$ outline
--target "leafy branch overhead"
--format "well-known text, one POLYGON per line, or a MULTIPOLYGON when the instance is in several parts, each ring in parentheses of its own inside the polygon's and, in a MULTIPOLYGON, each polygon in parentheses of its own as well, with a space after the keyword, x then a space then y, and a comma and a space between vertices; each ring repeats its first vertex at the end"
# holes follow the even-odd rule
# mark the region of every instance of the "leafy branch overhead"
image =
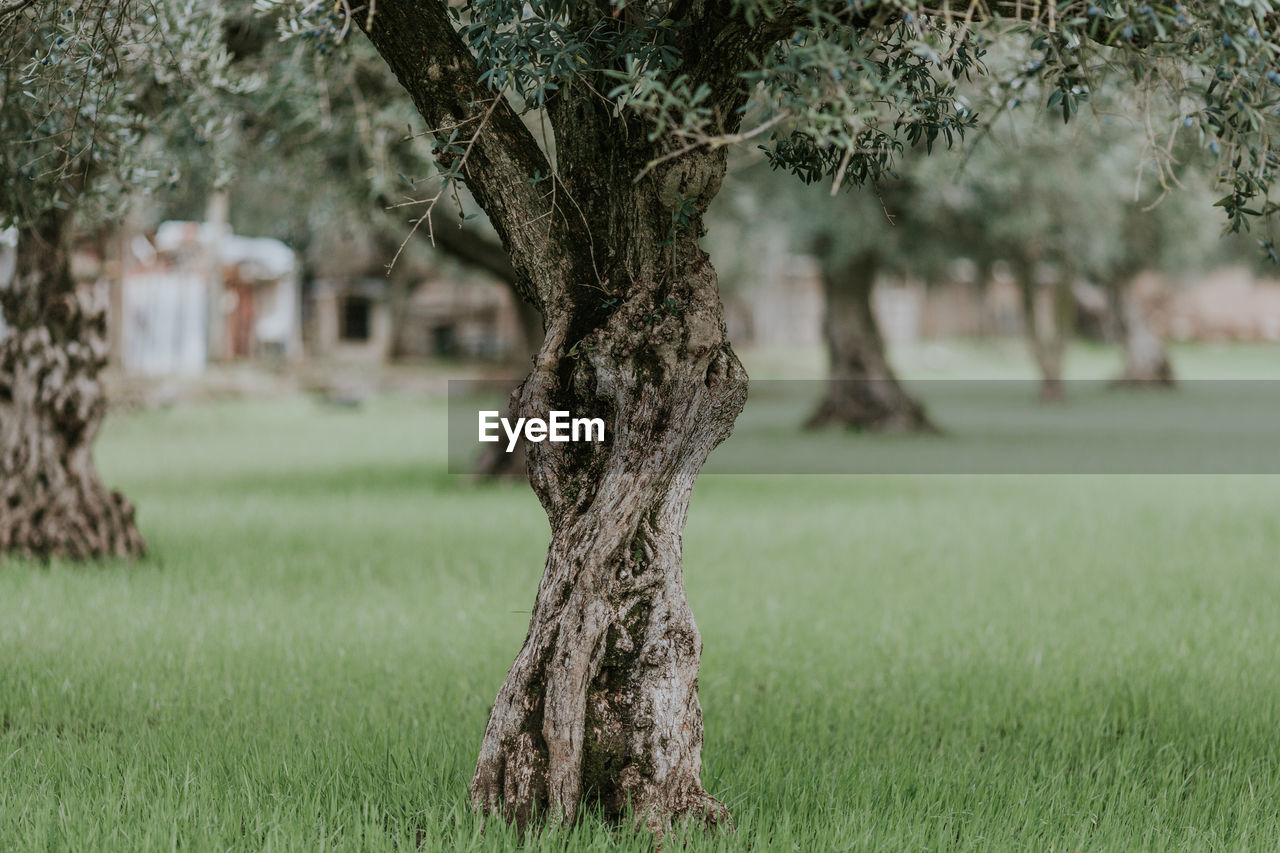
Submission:
POLYGON ((0 6, 0 162, 0 173, 7 177, 0 188, 0 223, 27 227, 57 211, 77 211, 90 222, 109 216, 129 192, 178 182, 177 157, 161 157, 161 151, 214 150, 231 125, 227 113, 217 107, 226 97, 252 88, 258 81, 247 78, 233 79, 222 35, 226 17, 220 2, 155 3, 138 0, 55 0, 33 3, 9 1, 0 6))
MULTIPOLYGON (((1189 137, 1219 158, 1221 182, 1229 191, 1220 201, 1233 231, 1277 210, 1268 197, 1278 159, 1274 134, 1280 99, 1280 15, 1270 0, 1157 4, 1132 0, 955 2, 775 0, 637 2, 567 0, 476 0, 437 8, 451 21, 475 63, 476 78, 468 95, 472 113, 481 110, 487 93, 506 90, 515 109, 527 115, 549 107, 567 90, 587 92, 629 129, 638 128, 653 146, 651 162, 700 147, 714 147, 753 138, 774 165, 806 180, 858 184, 891 173, 904 147, 951 145, 985 120, 1011 86, 1069 120, 1097 88, 1118 83, 1147 92, 1144 109, 1153 132, 1189 137), (992 50, 1019 61, 989 63, 992 50)), ((259 0, 259 7, 292 10, 284 31, 332 44, 355 26, 392 26, 394 0, 381 3, 259 0)))

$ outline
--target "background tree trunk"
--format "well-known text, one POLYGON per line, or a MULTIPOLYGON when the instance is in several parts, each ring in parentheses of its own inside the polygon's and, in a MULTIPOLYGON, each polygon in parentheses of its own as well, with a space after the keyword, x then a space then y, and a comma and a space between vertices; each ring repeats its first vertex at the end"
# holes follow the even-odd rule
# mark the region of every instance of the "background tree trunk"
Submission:
MULTIPOLYGON (((435 248, 472 268, 491 274, 508 288, 513 298, 523 338, 524 356, 531 357, 541 344, 543 333, 541 314, 521 292, 517 285, 516 272, 503 245, 493 239, 462 225, 441 206, 437 205, 430 210, 431 232, 435 248)), ((412 277, 396 279, 397 268, 391 271, 392 286, 393 322, 397 328, 392 340, 398 341, 402 337, 403 319, 397 320, 394 315, 402 312, 412 294, 412 277)), ((400 246, 380 246, 382 255, 392 257, 400 246)), ((394 204, 387 196, 379 196, 379 204, 385 208, 394 208, 394 204)), ((399 358, 401 354, 393 349, 392 358, 399 358)))
POLYGON ((92 459, 92 446, 107 407, 99 375, 107 360, 106 319, 77 296, 69 272, 64 230, 67 214, 50 214, 39 228, 23 233, 19 243, 14 278, 0 289, 0 308, 10 333, 0 344, 0 551, 32 556, 79 559, 141 556, 146 547, 135 525, 133 508, 120 493, 108 491, 101 483, 92 459))
POLYGON ((1014 264, 1023 313, 1023 328, 1034 360, 1041 375, 1040 399, 1045 402, 1061 402, 1066 398, 1062 377, 1064 356, 1070 328, 1073 305, 1070 274, 1062 272, 1053 284, 1041 284, 1035 262, 1023 261, 1014 264))
MULTIPOLYGON (((471 476, 481 480, 495 481, 499 480, 516 481, 527 479, 528 473, 528 460, 525 440, 521 436, 512 451, 508 453, 506 442, 502 441, 486 444, 478 456, 471 470, 471 476)), ((519 386, 508 395, 508 401, 503 408, 502 417, 513 419, 519 416, 519 386)))
POLYGON ((884 342, 872 309, 871 296, 880 264, 874 251, 865 251, 841 262, 834 262, 828 257, 823 258, 823 278, 825 301, 825 329, 830 365, 830 373, 824 398, 806 424, 811 428, 835 425, 854 429, 885 432, 938 432, 923 407, 903 389, 888 362, 884 342))
POLYGON ((1114 289, 1118 324, 1124 349, 1125 363, 1121 375, 1112 382, 1114 386, 1133 386, 1171 388, 1175 387, 1175 375, 1163 341, 1153 332, 1148 319, 1149 299, 1136 292, 1132 280, 1114 289))
POLYGON ((515 302, 525 348, 521 358, 524 363, 528 364, 541 347, 545 333, 542 316, 536 307, 530 304, 522 298, 512 282, 508 281, 515 302))
POLYGON ((978 325, 976 337, 980 340, 984 340, 995 334, 1000 334, 998 324, 993 325, 987 301, 991 285, 993 273, 993 264, 989 259, 983 258, 975 263, 974 278, 972 283, 974 304, 978 307, 978 325))
MULTIPOLYGON (((390 334, 390 344, 387 355, 389 361, 396 362, 405 358, 405 333, 408 320, 409 306, 416 287, 421 281, 410 267, 399 265, 388 273, 388 303, 391 327, 390 334)), ((382 253, 386 257, 392 257, 393 254, 382 253)))

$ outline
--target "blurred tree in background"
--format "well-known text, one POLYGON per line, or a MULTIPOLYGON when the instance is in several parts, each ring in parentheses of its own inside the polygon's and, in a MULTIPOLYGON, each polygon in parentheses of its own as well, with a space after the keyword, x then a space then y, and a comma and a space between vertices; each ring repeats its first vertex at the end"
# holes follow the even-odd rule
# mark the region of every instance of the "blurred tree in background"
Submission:
MULTIPOLYGON (((911 398, 894 375, 872 305, 871 291, 878 276, 915 279, 928 285, 950 281, 957 260, 970 261, 975 272, 974 299, 980 303, 996 269, 1008 269, 1018 287, 1028 348, 1043 378, 1042 397, 1059 399, 1065 347, 1077 322, 1076 305, 1092 286, 1105 296, 1099 331, 1123 344, 1126 362, 1118 383, 1171 384, 1173 374, 1162 342, 1152 332, 1147 317, 1158 294, 1132 292, 1133 280, 1145 270, 1181 274, 1204 270, 1215 254, 1222 223, 1213 216, 1199 151, 1183 145, 1163 182, 1151 158, 1148 135, 1130 117, 1132 104, 1094 101, 1070 128, 1054 127, 1055 117, 1030 104, 1001 106, 998 119, 955 155, 928 157, 920 149, 903 152, 892 175, 836 194, 789 184, 755 164, 740 171, 718 209, 726 233, 710 236, 713 256, 728 259, 730 274, 749 275, 765 267, 766 232, 782 232, 793 251, 815 254, 821 266, 831 384, 810 425, 834 424, 871 431, 934 431, 921 403, 911 398)), ((995 111, 1001 104, 988 98, 983 107, 995 111)))
POLYGON ((949 261, 964 254, 968 247, 955 245, 948 230, 934 230, 935 221, 918 215, 912 169, 925 160, 911 152, 904 156, 896 169, 897 175, 832 195, 822 187, 806 187, 759 163, 736 172, 733 186, 716 207, 717 227, 708 238, 713 260, 726 259, 730 281, 768 268, 762 255, 769 245, 767 234, 781 232, 792 251, 813 255, 818 262, 822 283, 824 312, 823 329, 829 364, 829 381, 825 395, 808 421, 808 427, 841 426, 859 430, 897 432, 936 432, 923 405, 908 394, 894 373, 872 303, 873 287, 880 276, 915 276, 928 281, 943 275, 949 261))
POLYGON ((878 431, 936 432, 921 403, 906 393, 890 365, 887 350, 872 304, 872 291, 878 277, 885 273, 902 275, 920 271, 940 242, 917 230, 919 221, 914 215, 913 185, 908 181, 900 179, 880 182, 847 195, 839 206, 838 218, 825 224, 813 239, 813 249, 821 265, 825 314, 824 331, 829 361, 829 378, 826 394, 807 423, 811 427, 833 425, 878 431))
POLYGON ((1042 378, 1042 399, 1061 399, 1064 350, 1076 325, 1081 287, 1100 286, 1109 297, 1111 333, 1125 346, 1126 364, 1121 379, 1130 382, 1171 382, 1172 370, 1160 341, 1151 333, 1144 308, 1129 286, 1142 270, 1190 272, 1210 254, 1222 226, 1214 219, 1202 176, 1193 169, 1199 153, 1182 146, 1168 162, 1153 159, 1148 134, 1131 117, 1136 107, 1122 97, 1096 98, 1071 128, 1052 128, 1052 117, 1017 107, 1008 109, 967 152, 960 168, 938 159, 925 165, 918 185, 926 189, 917 210, 934 219, 934 230, 957 235, 956 251, 976 262, 986 279, 997 264, 1005 264, 1019 292, 1025 337, 1042 378))
POLYGON ((7 330, 0 344, 0 552, 75 558, 140 555, 145 547, 128 500, 102 486, 93 463, 92 446, 106 408, 99 375, 106 362, 105 316, 76 294, 68 264, 74 230, 94 231, 115 217, 128 190, 175 179, 166 144, 207 146, 225 130, 225 121, 204 107, 218 90, 230 89, 221 37, 221 8, 217 3, 159 4, 97 0, 38 2, 8 0, 0 5, 0 226, 17 231, 15 268, 9 282, 0 282, 0 315, 7 330))
MULTIPOLYGON (((1176 374, 1164 343, 1152 328, 1151 317, 1170 296, 1156 287, 1142 287, 1137 278, 1143 272, 1160 272, 1177 282, 1183 277, 1207 271, 1214 262, 1229 256, 1230 241, 1221 238, 1217 220, 1205 213, 1212 203, 1208 175, 1198 165, 1193 151, 1187 155, 1190 165, 1179 170, 1175 183, 1163 188, 1148 176, 1123 205, 1120 249, 1110 270, 1098 271, 1098 283, 1105 287, 1117 336, 1124 352, 1124 364, 1114 384, 1173 388, 1176 374)), ((1232 260, 1256 263, 1261 256, 1255 243, 1238 247, 1232 260)))

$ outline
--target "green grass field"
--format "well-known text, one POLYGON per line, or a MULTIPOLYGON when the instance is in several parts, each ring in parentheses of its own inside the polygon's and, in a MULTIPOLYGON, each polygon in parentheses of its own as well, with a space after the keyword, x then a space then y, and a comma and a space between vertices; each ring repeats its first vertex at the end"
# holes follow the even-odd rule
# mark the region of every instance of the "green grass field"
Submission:
MULTIPOLYGON (((1087 851, 1280 850, 1280 477, 720 476, 701 480, 686 531, 686 579, 705 642, 701 695, 706 719, 705 784, 733 809, 737 831, 670 840, 665 849, 1087 851)), ((106 477, 136 500, 154 555, 141 565, 94 567, 0 563, 0 850, 506 850, 519 841, 500 825, 483 832, 467 808, 466 788, 489 704, 524 635, 548 532, 535 498, 523 487, 469 487, 444 473, 444 403, 382 397, 356 412, 295 400, 225 403, 121 415, 111 422, 98 454, 106 477)), ((571 832, 548 832, 525 843, 532 850, 651 850, 653 841, 588 822, 571 832)))

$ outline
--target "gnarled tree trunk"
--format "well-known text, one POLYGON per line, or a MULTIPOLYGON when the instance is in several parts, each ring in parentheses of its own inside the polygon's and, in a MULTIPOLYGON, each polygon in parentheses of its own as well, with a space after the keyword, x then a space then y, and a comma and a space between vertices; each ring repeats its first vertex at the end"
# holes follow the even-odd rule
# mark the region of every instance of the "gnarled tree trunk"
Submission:
POLYGON ((76 293, 70 276, 64 242, 65 214, 53 214, 37 229, 23 233, 18 245, 16 269, 12 281, 0 288, 0 308, 9 332, 0 345, 0 553, 79 559, 140 556, 146 547, 135 525, 133 508, 119 492, 108 491, 101 483, 92 458, 92 446, 107 407, 99 375, 107 360, 105 314, 91 309, 76 293))
POLYGON ((825 332, 830 364, 830 373, 824 398, 806 423, 808 427, 840 426, 854 429, 883 432, 938 432, 922 405, 904 390, 888 362, 885 345, 872 306, 871 297, 880 263, 874 250, 868 250, 838 262, 824 256, 822 265, 825 302, 825 332))
MULTIPOLYGON (((545 416, 550 409, 607 420, 605 442, 528 444, 530 483, 548 515, 552 536, 528 634, 492 708, 470 790, 477 809, 525 824, 538 813, 556 821, 573 820, 583 805, 597 803, 610 818, 630 817, 657 830, 683 818, 720 822, 728 813, 700 784, 702 723, 696 685, 702 643, 684 592, 681 538, 694 481, 711 450, 729 435, 746 398, 746 375, 727 340, 714 270, 698 244, 704 212, 722 184, 726 149, 671 151, 652 139, 648 122, 629 111, 619 114, 590 85, 564 82, 545 105, 555 144, 555 167, 505 98, 479 84, 481 73, 441 0, 379 0, 375 17, 353 4, 356 19, 407 90, 430 127, 466 140, 442 152, 442 166, 459 170, 508 250, 519 292, 539 308, 547 332, 518 396, 520 416, 545 416)), ((706 106, 727 134, 738 129, 748 91, 739 74, 741 58, 782 38, 789 25, 751 27, 729 4, 694 5, 676 36, 678 48, 697 59, 689 68, 690 86, 706 85, 706 106)))
POLYGON ((1140 293, 1132 281, 1117 288, 1115 294, 1118 323, 1122 336, 1125 360, 1122 374, 1111 384, 1122 387, 1131 386, 1170 388, 1175 386, 1175 374, 1164 343, 1151 327, 1148 316, 1156 294, 1150 292, 1140 293))
POLYGON ((496 699, 472 783, 472 797, 482 809, 525 823, 538 811, 562 821, 574 817, 583 803, 597 804, 611 820, 628 815, 655 830, 684 817, 718 823, 728 812, 701 785, 702 721, 696 686, 702 642, 682 586, 681 536, 695 479, 711 450, 729 435, 746 396, 746 374, 728 344, 714 271, 697 242, 702 212, 718 188, 724 167, 723 154, 701 155, 660 171, 657 187, 631 178, 644 162, 624 147, 611 155, 622 168, 597 186, 578 186, 579 200, 605 228, 567 248, 578 286, 560 289, 543 302, 549 330, 517 397, 520 416, 544 415, 552 408, 607 419, 604 445, 528 443, 530 481, 551 521, 552 539, 527 638, 496 699), (696 199, 697 211, 685 226, 672 226, 672 210, 680 199, 696 199))
POLYGON ((610 430, 605 446, 529 444, 531 482, 551 520, 552 539, 527 638, 500 691, 489 720, 472 785, 473 798, 487 811, 503 814, 523 825, 539 809, 560 820, 572 817, 583 802, 598 803, 608 817, 619 818, 628 810, 653 829, 683 816, 719 822, 727 813, 700 785, 702 724, 696 684, 702 642, 684 593, 681 538, 694 481, 709 452, 728 435, 745 399, 746 375, 724 338, 718 302, 707 299, 706 283, 715 277, 703 256, 680 269, 682 281, 652 280, 578 347, 587 353, 565 365, 572 321, 562 312, 519 393, 522 414, 554 409, 609 414, 610 430), (646 329, 642 317, 665 303, 668 294, 679 294, 683 310, 646 329))
POLYGON ((1065 397, 1062 375, 1065 350, 1072 322, 1071 318, 1074 302, 1070 287, 1071 275, 1059 270, 1058 279, 1050 283, 1041 282, 1037 263, 1020 260, 1013 265, 1021 298, 1024 333, 1034 360, 1041 375, 1040 399, 1045 402, 1061 402, 1065 397))

